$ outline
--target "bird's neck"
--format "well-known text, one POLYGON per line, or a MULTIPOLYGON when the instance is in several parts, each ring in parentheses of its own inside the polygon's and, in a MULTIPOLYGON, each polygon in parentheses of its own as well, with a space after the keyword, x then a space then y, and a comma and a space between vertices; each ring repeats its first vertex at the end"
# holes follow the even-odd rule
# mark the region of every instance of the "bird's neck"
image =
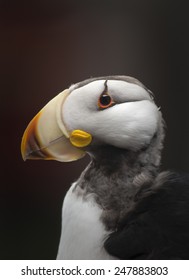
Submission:
POLYGON ((124 180, 126 179, 127 182, 132 182, 136 175, 143 173, 147 173, 151 176, 156 175, 159 168, 159 159, 157 162, 157 157, 156 159, 148 146, 148 148, 144 148, 139 151, 130 151, 123 149, 116 148, 111 146, 106 146, 96 151, 92 158, 91 164, 91 168, 97 172, 101 172, 103 176, 110 178, 115 175, 120 176, 124 173, 124 180))
POLYGON ((91 162, 82 174, 77 184, 84 190, 85 195, 93 193, 96 201, 103 210, 103 219, 108 229, 115 229, 120 220, 133 205, 136 194, 142 187, 150 184, 153 182, 159 171, 160 157, 161 148, 157 149, 156 141, 155 137, 150 145, 146 148, 144 148, 137 152, 120 149, 110 146, 105 146, 91 152, 93 156, 91 162))

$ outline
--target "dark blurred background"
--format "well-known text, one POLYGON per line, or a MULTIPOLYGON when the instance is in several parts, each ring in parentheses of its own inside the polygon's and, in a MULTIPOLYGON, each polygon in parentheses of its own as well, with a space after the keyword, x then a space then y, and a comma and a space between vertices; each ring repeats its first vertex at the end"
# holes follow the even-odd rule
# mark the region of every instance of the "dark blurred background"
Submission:
POLYGON ((189 172, 189 129, 188 125, 189 115, 189 46, 188 42, 189 32, 189 22, 187 1, 143 0, 93 0, 58 0, 8 1, 0 1, 0 86, 1 142, 1 162, 0 201, 0 259, 55 259, 60 235, 62 201, 65 193, 70 185, 79 175, 89 160, 88 156, 77 162, 67 163, 36 161, 23 162, 20 153, 20 144, 22 135, 28 123, 39 110, 53 97, 71 84, 93 76, 120 74, 130 75, 136 77, 154 92, 158 104, 162 109, 167 125, 167 134, 162 162, 162 169, 169 169, 189 172))

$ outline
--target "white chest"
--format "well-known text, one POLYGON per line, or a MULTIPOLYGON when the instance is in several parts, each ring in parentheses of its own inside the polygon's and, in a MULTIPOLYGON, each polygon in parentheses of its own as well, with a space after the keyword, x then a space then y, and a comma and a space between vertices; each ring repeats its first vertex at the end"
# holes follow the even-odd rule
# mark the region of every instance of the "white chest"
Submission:
POLYGON ((102 213, 102 211, 99 206, 95 203, 92 195, 85 200, 83 198, 80 194, 79 196, 76 191, 73 192, 75 185, 74 183, 69 190, 65 198, 63 206, 62 219, 62 230, 57 259, 115 259, 107 253, 103 247, 104 241, 109 233, 109 232, 105 230, 103 223, 99 220, 102 213))

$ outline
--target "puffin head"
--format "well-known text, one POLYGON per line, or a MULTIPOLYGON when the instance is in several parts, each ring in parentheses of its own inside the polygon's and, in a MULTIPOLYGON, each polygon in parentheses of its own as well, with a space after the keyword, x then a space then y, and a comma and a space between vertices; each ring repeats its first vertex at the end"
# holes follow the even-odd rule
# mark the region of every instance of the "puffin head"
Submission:
POLYGON ((23 159, 52 159, 65 162, 76 160, 82 157, 88 152, 103 145, 107 145, 136 152, 148 146, 157 132, 162 120, 161 113, 154 102, 152 93, 141 83, 137 79, 126 76, 109 76, 97 78, 89 79, 71 86, 52 99, 31 121, 25 131, 22 139, 21 150, 23 159))

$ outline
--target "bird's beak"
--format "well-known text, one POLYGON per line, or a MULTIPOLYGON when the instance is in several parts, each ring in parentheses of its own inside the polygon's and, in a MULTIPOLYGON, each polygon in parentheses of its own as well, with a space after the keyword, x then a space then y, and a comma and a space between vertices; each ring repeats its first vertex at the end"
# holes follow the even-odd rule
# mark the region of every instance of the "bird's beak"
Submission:
POLYGON ((29 159, 40 159, 64 161, 71 161, 76 160, 84 156, 85 152, 81 148, 88 145, 91 141, 91 135, 83 131, 77 130, 70 132, 69 133, 67 129, 62 118, 62 110, 63 104, 65 100, 69 94, 69 90, 66 89, 50 101, 33 119, 29 124, 24 133, 22 140, 21 146, 21 150, 22 156, 24 160, 29 159))

